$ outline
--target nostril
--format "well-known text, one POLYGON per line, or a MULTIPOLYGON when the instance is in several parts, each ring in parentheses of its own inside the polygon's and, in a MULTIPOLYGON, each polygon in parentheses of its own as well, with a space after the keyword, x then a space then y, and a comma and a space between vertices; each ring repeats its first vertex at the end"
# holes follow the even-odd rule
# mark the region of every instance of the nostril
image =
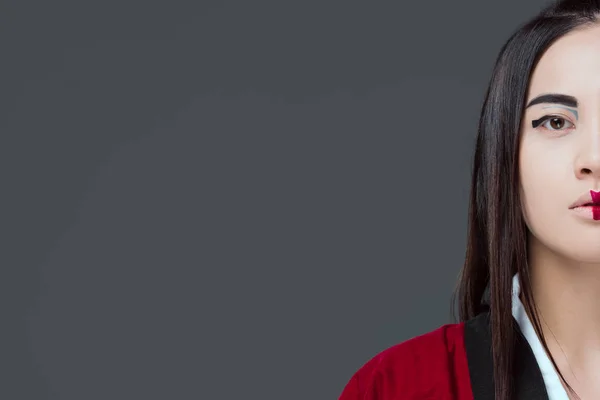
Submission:
POLYGON ((582 174, 590 174, 593 172, 590 169, 586 168, 582 168, 581 171, 582 174))

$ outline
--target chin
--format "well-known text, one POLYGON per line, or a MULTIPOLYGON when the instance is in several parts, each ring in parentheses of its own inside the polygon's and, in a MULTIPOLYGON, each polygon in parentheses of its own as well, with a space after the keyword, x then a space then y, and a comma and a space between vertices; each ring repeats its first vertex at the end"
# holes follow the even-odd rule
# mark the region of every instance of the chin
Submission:
POLYGON ((578 263, 585 264, 596 264, 600 265, 600 256, 599 252, 594 254, 575 255, 572 257, 568 258, 578 263))
POLYGON ((600 264, 600 242, 597 238, 586 240, 580 236, 577 241, 567 240, 560 243, 560 245, 552 246, 553 252, 559 255, 559 257, 579 263, 592 264, 600 264))
POLYGON ((554 260, 560 263, 570 264, 571 262, 590 264, 600 264, 600 231, 599 226, 592 230, 585 228, 570 226, 566 224, 555 224, 551 225, 534 226, 537 230, 529 230, 528 241, 528 251, 529 255, 541 260, 554 260))
POLYGON ((537 254, 542 259, 554 259, 562 263, 570 264, 572 262, 590 264, 600 264, 600 225, 596 224, 583 224, 579 222, 575 222, 571 219, 547 220, 533 218, 533 220, 526 219, 528 231, 528 251, 533 253, 529 255, 537 254))

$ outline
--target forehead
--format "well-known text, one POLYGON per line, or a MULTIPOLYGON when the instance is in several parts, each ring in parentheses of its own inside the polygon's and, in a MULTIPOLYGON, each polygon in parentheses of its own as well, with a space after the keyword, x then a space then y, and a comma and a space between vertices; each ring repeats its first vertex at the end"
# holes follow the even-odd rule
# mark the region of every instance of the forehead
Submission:
POLYGON ((557 40, 542 56, 532 74, 529 87, 529 97, 548 92, 558 92, 573 95, 579 98, 584 102, 586 96, 593 96, 600 97, 600 24, 576 30, 571 32, 557 40))

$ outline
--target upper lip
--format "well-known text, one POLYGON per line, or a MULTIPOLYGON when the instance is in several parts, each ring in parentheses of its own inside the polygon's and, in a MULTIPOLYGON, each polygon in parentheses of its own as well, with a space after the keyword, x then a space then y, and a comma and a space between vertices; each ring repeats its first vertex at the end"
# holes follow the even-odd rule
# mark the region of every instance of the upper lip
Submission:
POLYGON ((581 206, 587 205, 596 204, 600 205, 600 201, 594 202, 592 198, 591 193, 592 192, 588 191, 581 196, 568 208, 572 209, 581 206))

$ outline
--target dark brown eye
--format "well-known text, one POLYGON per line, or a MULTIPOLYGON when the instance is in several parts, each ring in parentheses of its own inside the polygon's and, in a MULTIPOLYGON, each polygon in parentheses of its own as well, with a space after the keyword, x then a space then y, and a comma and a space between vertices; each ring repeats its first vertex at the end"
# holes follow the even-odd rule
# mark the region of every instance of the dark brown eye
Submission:
POLYGON ((534 129, 541 125, 544 128, 551 131, 556 131, 565 130, 566 128, 570 128, 574 126, 571 122, 566 119, 562 117, 556 116, 546 116, 539 119, 531 122, 534 129))
POLYGON ((565 120, 561 118, 552 118, 548 121, 551 128, 552 129, 556 130, 560 130, 565 124, 565 120))

